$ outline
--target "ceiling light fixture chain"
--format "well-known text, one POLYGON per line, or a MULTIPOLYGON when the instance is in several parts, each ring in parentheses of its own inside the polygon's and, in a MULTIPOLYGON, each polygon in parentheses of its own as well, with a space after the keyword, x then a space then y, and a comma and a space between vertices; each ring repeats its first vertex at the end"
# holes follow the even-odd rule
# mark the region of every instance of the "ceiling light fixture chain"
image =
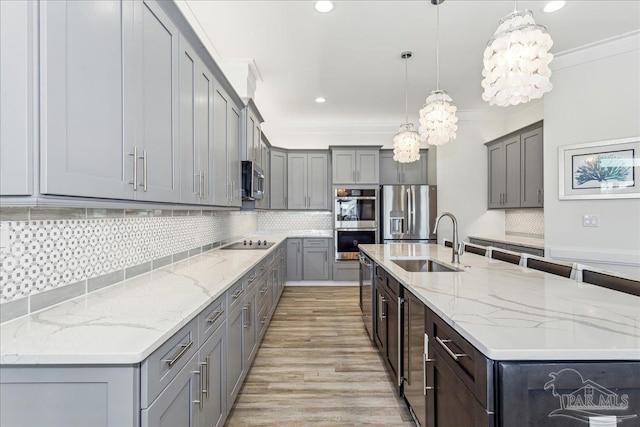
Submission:
POLYGON ((436 90, 431 92, 427 98, 424 106, 420 111, 420 126, 419 128, 421 140, 426 142, 431 145, 441 145, 456 139, 457 125, 458 119, 456 115, 457 108, 453 103, 453 101, 446 91, 440 89, 439 85, 440 81, 440 76, 439 72, 440 66, 439 53, 440 26, 439 5, 445 0, 430 0, 436 7, 436 90))

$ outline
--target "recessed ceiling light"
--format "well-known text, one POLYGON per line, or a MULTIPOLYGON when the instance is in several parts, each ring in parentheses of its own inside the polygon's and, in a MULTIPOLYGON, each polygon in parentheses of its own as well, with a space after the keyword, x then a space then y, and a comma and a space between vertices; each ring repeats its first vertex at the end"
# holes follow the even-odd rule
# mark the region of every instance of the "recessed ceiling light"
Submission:
POLYGON ((562 1, 554 0, 555 1, 550 1, 544 6, 543 11, 547 13, 551 13, 556 11, 564 7, 566 3, 566 1, 562 1))
POLYGON ((317 97, 315 100, 316 103, 324 103, 326 102, 326 98, 322 97, 317 97))
POLYGON ((322 0, 324 1, 317 1, 315 4, 315 8, 318 12, 325 13, 329 12, 333 10, 334 6, 332 1, 326 1, 322 0))

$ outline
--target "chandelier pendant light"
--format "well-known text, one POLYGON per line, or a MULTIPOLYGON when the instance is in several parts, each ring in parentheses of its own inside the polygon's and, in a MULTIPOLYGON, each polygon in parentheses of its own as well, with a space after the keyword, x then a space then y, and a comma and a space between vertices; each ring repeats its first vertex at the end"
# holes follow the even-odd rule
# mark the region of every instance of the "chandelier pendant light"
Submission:
POLYGON ((545 26, 535 24, 532 12, 528 10, 517 11, 517 0, 514 0, 514 11, 502 19, 494 35, 487 44, 484 54, 484 67, 482 73, 483 100, 488 101, 490 105, 506 106, 519 104, 528 102, 533 99, 541 98, 543 94, 552 90, 552 85, 550 81, 551 72, 549 66, 554 56, 549 52, 553 42, 545 26))
POLYGON ((412 57, 412 52, 406 51, 401 54, 401 58, 405 60, 405 103, 406 123, 401 125, 398 132, 393 139, 394 155, 393 157, 394 161, 402 163, 409 163, 414 162, 420 159, 420 138, 418 133, 413 128, 413 124, 408 121, 408 91, 407 87, 408 83, 408 59, 412 57))
POLYGON ((432 0, 432 2, 437 8, 436 43, 436 90, 431 92, 427 98, 424 106, 420 111, 420 125, 419 130, 421 140, 426 142, 431 145, 441 145, 456 139, 457 125, 458 119, 456 115, 457 108, 454 104, 452 99, 447 92, 439 88, 439 4, 445 0, 432 0))

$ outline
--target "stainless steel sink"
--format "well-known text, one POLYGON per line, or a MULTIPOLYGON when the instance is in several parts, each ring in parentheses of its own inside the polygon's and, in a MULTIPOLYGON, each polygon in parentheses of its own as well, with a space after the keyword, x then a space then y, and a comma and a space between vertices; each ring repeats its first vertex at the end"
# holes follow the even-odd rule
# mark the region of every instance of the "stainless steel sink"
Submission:
POLYGON ((409 272, 457 272, 461 270, 453 268, 448 267, 432 260, 428 259, 399 259, 391 261, 403 269, 409 272))

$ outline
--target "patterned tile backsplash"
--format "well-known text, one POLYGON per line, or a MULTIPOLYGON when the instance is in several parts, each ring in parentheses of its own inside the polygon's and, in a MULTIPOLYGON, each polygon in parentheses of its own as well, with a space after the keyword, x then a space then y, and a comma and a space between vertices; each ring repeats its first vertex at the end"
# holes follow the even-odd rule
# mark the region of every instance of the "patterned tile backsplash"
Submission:
POLYGON ((308 211, 304 212, 300 211, 266 211, 258 213, 258 230, 263 231, 303 230, 329 230, 333 229, 332 213, 327 211, 308 211))
POLYGON ((225 241, 257 230, 258 219, 256 212, 183 211, 155 210, 53 209, 47 208, 17 209, 1 208, 0 215, 2 233, 8 235, 9 245, 0 252, 0 304, 5 303, 81 282, 91 288, 95 278, 128 277, 152 269, 152 264, 161 265, 191 255, 225 241))
POLYGON ((516 235, 528 237, 543 238, 544 236, 544 213, 543 209, 519 209, 514 210, 505 210, 505 234, 510 235, 516 235))

